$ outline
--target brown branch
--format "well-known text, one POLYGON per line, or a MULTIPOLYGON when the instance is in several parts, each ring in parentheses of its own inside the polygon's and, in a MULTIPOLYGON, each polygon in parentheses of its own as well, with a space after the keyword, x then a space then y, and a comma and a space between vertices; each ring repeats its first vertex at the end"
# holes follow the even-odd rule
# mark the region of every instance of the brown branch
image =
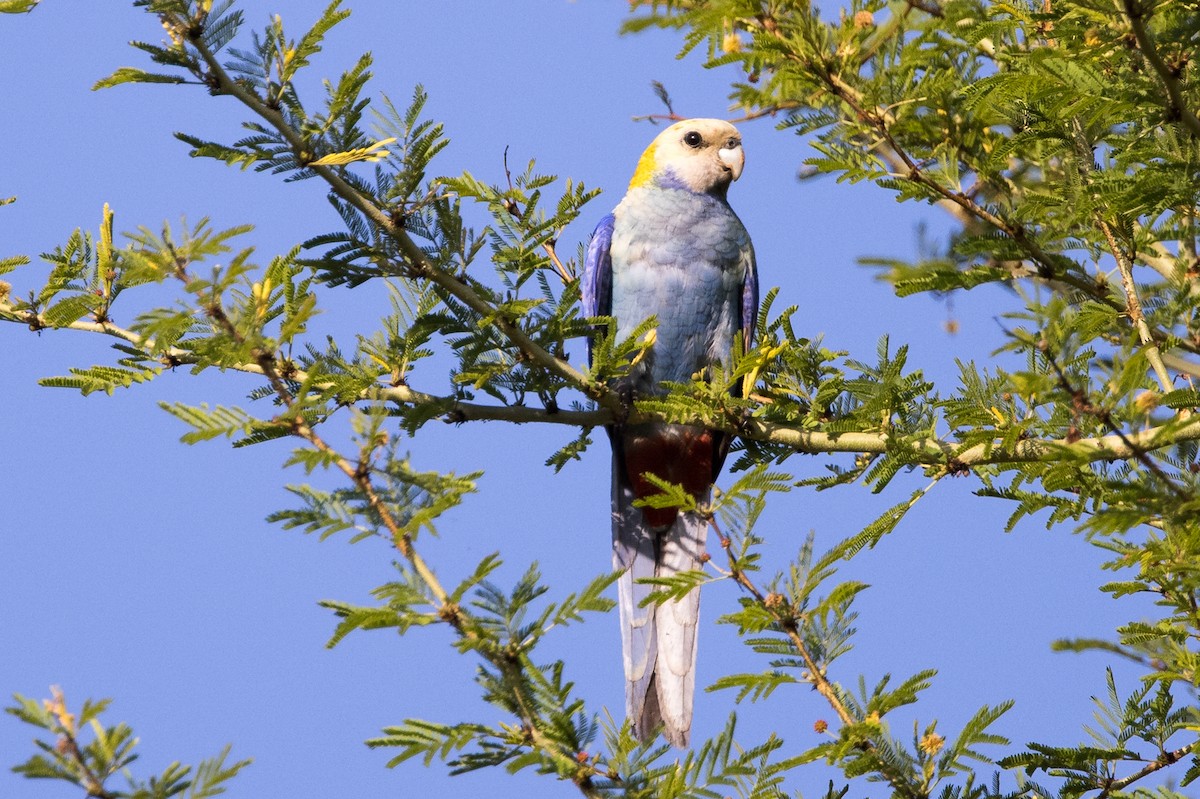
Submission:
POLYGON ((673 122, 683 121, 689 118, 672 112, 665 114, 651 114, 634 116, 630 119, 635 122, 644 121, 656 122, 661 121, 673 122))
POLYGON ((440 269, 428 259, 423 251, 401 226, 342 177, 337 169, 316 163, 304 137, 289 124, 281 112, 231 78, 199 35, 189 38, 189 43, 205 62, 213 93, 233 97, 270 124, 287 142, 300 163, 327 183, 335 194, 358 210, 372 224, 381 230, 399 246, 414 276, 429 280, 464 304, 480 316, 486 318, 533 363, 566 380, 614 412, 620 411, 620 398, 605 385, 591 380, 584 374, 533 341, 526 332, 473 290, 463 278, 440 269))
POLYGON ((103 783, 88 765, 73 732, 64 730, 61 734, 66 752, 79 768, 89 799, 117 799, 117 795, 112 793, 105 788, 103 783))
MULTIPOLYGON (((251 345, 251 354, 260 373, 265 376, 279 400, 293 416, 291 423, 292 432, 329 457, 365 496, 369 505, 391 536, 395 547, 411 564, 438 603, 438 615, 449 623, 461 634, 468 635, 467 626, 450 601, 450 596, 424 561, 414 549, 411 536, 406 533, 387 505, 382 501, 371 480, 365 463, 353 464, 324 441, 304 419, 298 402, 277 368, 278 361, 275 353, 249 341, 224 310, 219 298, 214 294, 206 305, 206 313, 224 333, 241 346, 251 345)), ((177 262, 176 277, 187 286, 193 281, 182 262, 177 262)))
MULTIPOLYGON (((804 662, 808 673, 808 680, 816 691, 825 699, 843 724, 850 725, 858 723, 841 699, 836 688, 816 661, 800 634, 794 619, 780 612, 757 587, 737 564, 732 554, 729 552, 730 572, 736 582, 748 592, 760 606, 773 616, 804 662)), ((727 539, 722 539, 722 544, 728 550, 726 543, 727 539)))
POLYGON ((1162 769, 1172 765, 1193 752, 1199 744, 1193 743, 1172 751, 1162 753, 1159 758, 1144 767, 1138 771, 1126 777, 1108 782, 1095 799, 1106 799, 1114 792, 1122 791, 1130 785, 1162 769))
POLYGON ((1099 420, 1107 427, 1130 449, 1133 458, 1143 465, 1162 481, 1177 498, 1183 500, 1190 499, 1190 495, 1181 487, 1149 456, 1148 452, 1138 447, 1130 438, 1115 422, 1109 409, 1094 403, 1085 391, 1074 386, 1051 352, 1043 349, 1043 354, 1055 373, 1061 389, 1071 396, 1074 407, 1077 412, 1091 416, 1099 420))
POLYGON ((766 117, 774 117, 781 112, 802 107, 802 103, 794 101, 783 101, 773 105, 746 112, 742 116, 725 120, 733 124, 737 124, 755 120, 766 117))
MULTIPOLYGON (((773 117, 783 111, 801 107, 803 103, 792 101, 785 101, 769 106, 747 112, 740 116, 726 119, 730 124, 738 124, 755 120, 766 117, 773 117)), ((666 113, 638 115, 631 118, 635 122, 642 121, 659 122, 657 121, 674 122, 683 121, 692 117, 671 112, 666 113)))
MULTIPOLYGON (((208 315, 223 332, 241 346, 250 345, 255 364, 268 381, 276 396, 291 415, 291 432, 325 455, 345 475, 367 500, 368 505, 390 535, 395 548, 413 568, 435 601, 437 616, 450 625, 461 638, 471 641, 480 639, 473 618, 457 604, 416 549, 411 535, 405 531, 388 504, 381 496, 372 479, 371 458, 375 444, 371 441, 364 445, 356 464, 327 443, 304 418, 299 401, 278 371, 277 354, 251 343, 225 311, 218 298, 213 295, 206 307, 208 315)), ((520 685, 521 665, 507 652, 498 648, 478 647, 481 656, 508 675, 527 743, 575 773, 575 783, 586 797, 597 796, 590 780, 599 773, 595 765, 579 762, 574 753, 564 753, 559 745, 545 736, 540 729, 545 723, 520 685)), ((181 263, 176 270, 177 277, 187 284, 191 279, 181 263)))
MULTIPOLYGON (((548 240, 542 244, 542 248, 547 255, 563 283, 568 284, 573 278, 557 255, 555 244, 557 236, 560 231, 556 231, 554 238, 548 240)), ((503 167, 510 192, 514 190, 512 178, 507 159, 508 147, 506 146, 503 155, 503 167)), ((506 200, 505 205, 506 209, 520 220, 524 221, 525 213, 519 209, 514 201, 506 200)))
POLYGON ((104 786, 104 781, 89 765, 78 743, 75 717, 67 709, 63 693, 59 686, 55 685, 50 688, 52 699, 43 700, 43 706, 57 724, 57 729, 53 730, 59 737, 57 750, 58 754, 68 756, 77 769, 88 797, 96 799, 116 799, 116 795, 108 791, 104 786))
POLYGON ((939 5, 931 0, 906 0, 908 7, 917 9, 937 18, 944 18, 944 12, 939 5))
MULTIPOLYGON (((973 198, 964 192, 953 190, 928 177, 920 166, 891 134, 891 115, 885 110, 867 109, 860 93, 837 74, 828 64, 816 63, 788 52, 786 56, 822 81, 829 92, 843 102, 860 122, 864 122, 874 131, 899 164, 891 157, 885 157, 899 177, 922 185, 940 197, 939 204, 948 203, 950 207, 956 206, 962 210, 953 214, 961 220, 961 213, 985 223, 1008 236, 1037 264, 1039 277, 1061 281, 1091 296, 1097 296, 1097 286, 1074 275, 1061 273, 1055 267, 1055 260, 1040 247, 1023 225, 1010 222, 975 202, 973 198)), ((770 17, 761 18, 762 28, 780 39, 784 38, 777 22, 770 17)))
MULTIPOLYGON (((1026 463, 1055 458, 1095 461, 1114 461, 1128 459, 1153 450, 1200 439, 1200 416, 1177 424, 1143 428, 1136 431, 1083 439, 1024 439, 1007 448, 984 442, 969 447, 935 436, 899 442, 884 432, 825 432, 754 418, 733 420, 709 420, 704 423, 747 439, 785 445, 803 454, 881 454, 905 451, 914 462, 926 464, 953 464, 970 467, 992 464, 1026 463)), ((613 422, 618 416, 606 408, 587 410, 552 410, 520 405, 493 405, 463 401, 456 397, 430 394, 408 387, 381 384, 364 390, 357 400, 364 402, 390 402, 417 407, 437 407, 437 416, 450 423, 495 421, 516 424, 551 424, 575 427, 600 427, 613 422)), ((147 350, 146 357, 153 360, 153 341, 145 341, 136 333, 111 323, 98 323, 79 320, 61 328, 109 335, 147 350)), ((53 327, 31 311, 18 311, 0 302, 0 320, 24 323, 36 331, 53 327)), ((171 348, 159 357, 171 366, 199 364, 202 360, 187 350, 171 348)), ((224 364, 223 369, 263 376, 267 375, 259 362, 224 364)), ((663 416, 634 409, 625 416, 630 423, 663 421, 663 416)), ((288 371, 289 379, 302 383, 310 379, 306 371, 288 371)), ((1190 367, 1200 374, 1200 365, 1190 367)))
MULTIPOLYGON (((786 601, 779 601, 778 595, 765 595, 739 565, 731 549, 729 539, 721 535, 721 547, 726 550, 729 566, 729 573, 738 585, 748 592, 758 605, 773 618, 805 665, 807 677, 802 677, 824 698, 844 726, 851 726, 860 722, 842 700, 837 687, 828 678, 805 641, 786 601)), ((881 758, 875 757, 876 769, 900 796, 918 799, 924 794, 881 758)), ((870 739, 864 739, 857 745, 862 751, 873 753, 878 749, 870 739)))
POLYGON ((1147 16, 1140 4, 1139 0, 1123 0, 1123 6, 1139 49, 1161 81, 1168 100, 1168 107, 1171 117, 1180 121, 1188 128, 1194 137, 1200 136, 1200 118, 1188 108, 1177 74, 1165 63, 1158 51, 1153 38, 1145 24, 1147 16))
MULTIPOLYGON (((1099 209, 1095 209, 1092 215, 1094 223, 1101 230, 1109 249, 1117 264, 1126 298, 1126 312, 1133 323, 1144 351, 1163 391, 1171 391, 1172 379, 1163 362, 1155 339, 1145 319, 1132 272, 1133 256, 1126 253, 1117 240, 1112 228, 1099 209)), ((1072 146, 1076 155, 1076 169, 1082 181, 1090 186, 1094 163, 1093 147, 1079 118, 1071 118, 1072 146)))

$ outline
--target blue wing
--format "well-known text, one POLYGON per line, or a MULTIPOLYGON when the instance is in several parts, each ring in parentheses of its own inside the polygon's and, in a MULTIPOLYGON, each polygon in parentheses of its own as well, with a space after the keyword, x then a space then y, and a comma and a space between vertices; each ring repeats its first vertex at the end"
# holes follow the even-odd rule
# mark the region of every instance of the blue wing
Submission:
POLYGON ((746 254, 748 261, 745 281, 743 285, 741 308, 741 330, 743 334, 743 340, 746 351, 750 351, 755 332, 759 305, 759 290, 756 263, 752 245, 746 254))
MULTIPOLYGON (((612 266, 610 250, 615 219, 611 213, 602 218, 594 231, 585 256, 584 269, 581 281, 581 293, 582 309, 585 316, 607 316, 611 314, 612 296, 612 266)), ((591 349, 589 341, 589 359, 591 349)))

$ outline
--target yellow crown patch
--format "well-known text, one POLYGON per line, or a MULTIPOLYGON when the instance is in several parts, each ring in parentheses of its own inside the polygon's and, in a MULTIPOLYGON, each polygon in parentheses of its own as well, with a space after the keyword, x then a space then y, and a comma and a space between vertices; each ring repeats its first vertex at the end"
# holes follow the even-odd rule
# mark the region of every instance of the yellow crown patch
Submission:
POLYGON ((629 185, 630 189, 641 187, 649 183, 657 170, 657 165, 655 153, 656 147, 653 142, 644 152, 639 160, 634 174, 629 185))

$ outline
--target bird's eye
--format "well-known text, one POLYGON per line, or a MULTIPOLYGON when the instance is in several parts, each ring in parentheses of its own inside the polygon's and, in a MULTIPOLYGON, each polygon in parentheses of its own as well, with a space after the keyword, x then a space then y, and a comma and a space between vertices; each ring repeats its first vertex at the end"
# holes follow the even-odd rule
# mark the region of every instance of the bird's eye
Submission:
POLYGON ((740 144, 740 140, 735 137, 730 137, 727 141, 725 146, 730 149, 737 148, 740 144))
POLYGON ((688 131, 683 138, 684 143, 691 147, 696 148, 702 144, 703 140, 702 135, 695 131, 688 131))

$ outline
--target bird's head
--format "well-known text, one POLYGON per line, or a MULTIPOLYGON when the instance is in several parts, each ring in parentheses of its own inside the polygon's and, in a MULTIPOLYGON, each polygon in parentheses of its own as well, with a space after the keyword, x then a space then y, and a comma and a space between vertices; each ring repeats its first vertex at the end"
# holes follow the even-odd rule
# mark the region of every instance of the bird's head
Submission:
POLYGON ((738 179, 743 169, 744 157, 740 134, 734 126, 722 120, 712 119, 689 119, 674 124, 662 131, 647 148, 641 157, 629 188, 656 186, 662 188, 679 188, 698 193, 708 193, 723 196, 731 182, 738 179))

